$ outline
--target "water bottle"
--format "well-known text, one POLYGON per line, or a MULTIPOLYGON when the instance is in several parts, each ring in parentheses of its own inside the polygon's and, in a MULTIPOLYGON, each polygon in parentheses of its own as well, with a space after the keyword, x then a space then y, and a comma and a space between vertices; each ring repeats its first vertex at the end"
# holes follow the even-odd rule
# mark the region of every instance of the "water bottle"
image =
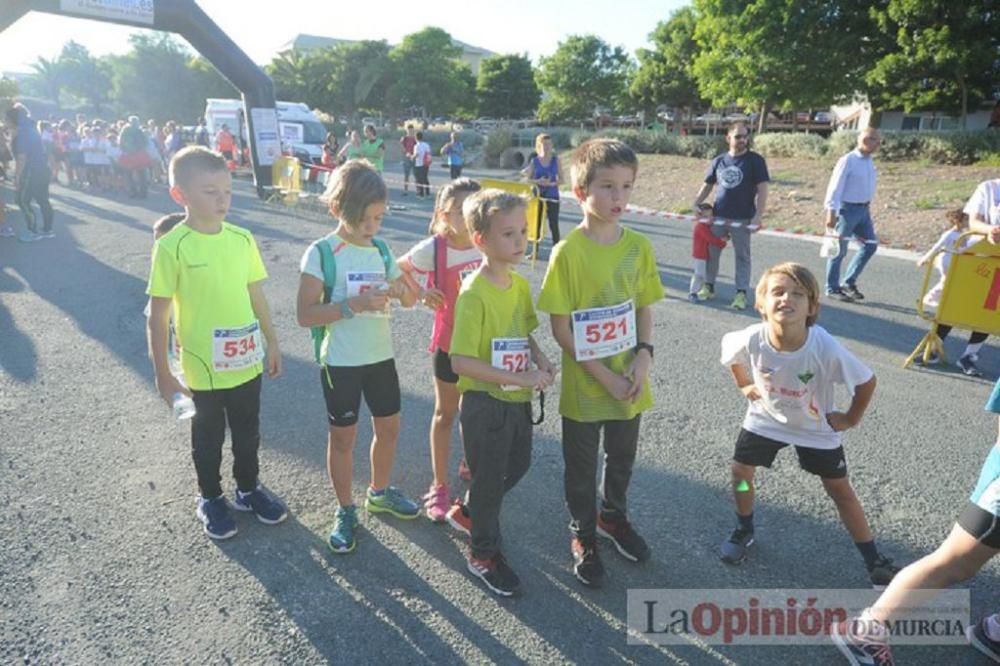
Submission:
POLYGON ((172 403, 174 416, 179 420, 187 420, 192 418, 196 413, 196 408, 192 398, 179 391, 174 394, 172 403))

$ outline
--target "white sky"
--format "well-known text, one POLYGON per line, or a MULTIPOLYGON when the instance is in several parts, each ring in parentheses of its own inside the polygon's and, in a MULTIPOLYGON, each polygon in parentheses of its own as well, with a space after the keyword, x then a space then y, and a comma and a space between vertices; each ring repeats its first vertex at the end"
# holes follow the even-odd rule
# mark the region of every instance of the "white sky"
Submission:
MULTIPOLYGON (((396 44, 404 36, 431 24, 442 28, 461 41, 499 53, 528 53, 536 62, 539 55, 551 54, 560 40, 571 34, 596 34, 614 46, 624 46, 630 53, 647 44, 648 34, 675 9, 689 3, 685 0, 577 0, 573 3, 506 0, 502 3, 467 0, 470 10, 458 11, 456 0, 442 1, 383 0, 374 2, 314 0, 282 0, 276 3, 245 0, 199 0, 199 5, 258 65, 268 63, 279 47, 300 33, 352 39, 383 39, 396 44)), ((136 29, 102 22, 31 12, 0 34, 0 71, 27 72, 38 57, 56 57, 65 42, 75 39, 96 55, 128 51, 127 36, 136 29)))

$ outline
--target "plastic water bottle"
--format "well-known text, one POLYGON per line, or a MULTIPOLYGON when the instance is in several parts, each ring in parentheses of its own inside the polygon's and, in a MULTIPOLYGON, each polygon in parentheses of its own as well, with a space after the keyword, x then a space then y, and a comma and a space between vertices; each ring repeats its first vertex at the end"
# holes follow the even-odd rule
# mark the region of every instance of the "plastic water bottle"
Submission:
POLYGON ((196 412, 196 408, 192 398, 181 392, 176 392, 173 396, 173 401, 172 403, 174 416, 179 420, 188 420, 195 416, 196 412))

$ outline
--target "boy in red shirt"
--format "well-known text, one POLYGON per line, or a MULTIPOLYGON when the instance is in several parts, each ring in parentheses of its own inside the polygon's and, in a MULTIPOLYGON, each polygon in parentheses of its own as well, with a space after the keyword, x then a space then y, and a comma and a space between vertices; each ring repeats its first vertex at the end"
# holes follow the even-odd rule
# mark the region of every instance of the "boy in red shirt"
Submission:
MULTIPOLYGON (((697 294, 705 283, 707 261, 709 257, 709 244, 713 245, 721 249, 726 246, 726 239, 714 236, 711 232, 710 223, 694 222, 692 240, 693 273, 690 284, 688 302, 697 303, 701 300, 697 294)), ((699 214, 711 214, 711 205, 705 205, 699 208, 699 214)))

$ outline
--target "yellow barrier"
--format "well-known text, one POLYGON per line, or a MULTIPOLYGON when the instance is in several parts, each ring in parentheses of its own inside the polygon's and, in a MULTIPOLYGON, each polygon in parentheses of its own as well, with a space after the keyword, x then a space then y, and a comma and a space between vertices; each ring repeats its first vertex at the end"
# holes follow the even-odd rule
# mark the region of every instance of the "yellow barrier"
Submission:
POLYGON ((275 159, 272 168, 272 193, 267 202, 279 201, 289 207, 293 207, 297 204, 301 190, 301 167, 298 159, 293 157, 283 155, 275 159))
POLYGON ((544 223, 546 212, 546 202, 541 199, 536 186, 529 183, 521 183, 485 178, 481 178, 476 180, 485 188, 494 188, 520 195, 526 198, 528 202, 527 211, 527 218, 528 224, 527 233, 528 241, 533 244, 531 255, 533 265, 537 257, 539 244, 544 237, 544 223))
POLYGON ((962 250, 964 244, 971 235, 982 236, 968 232, 958 238, 953 246, 940 250, 953 253, 949 264, 943 289, 936 311, 932 314, 925 311, 924 297, 927 292, 934 269, 933 256, 928 263, 923 285, 917 304, 918 316, 932 323, 930 332, 924 337, 904 363, 903 368, 908 367, 919 355, 926 362, 932 354, 936 354, 944 361, 943 343, 936 333, 937 324, 941 324, 957 328, 984 332, 993 335, 1000 335, 1000 246, 992 244, 984 239, 962 250))

